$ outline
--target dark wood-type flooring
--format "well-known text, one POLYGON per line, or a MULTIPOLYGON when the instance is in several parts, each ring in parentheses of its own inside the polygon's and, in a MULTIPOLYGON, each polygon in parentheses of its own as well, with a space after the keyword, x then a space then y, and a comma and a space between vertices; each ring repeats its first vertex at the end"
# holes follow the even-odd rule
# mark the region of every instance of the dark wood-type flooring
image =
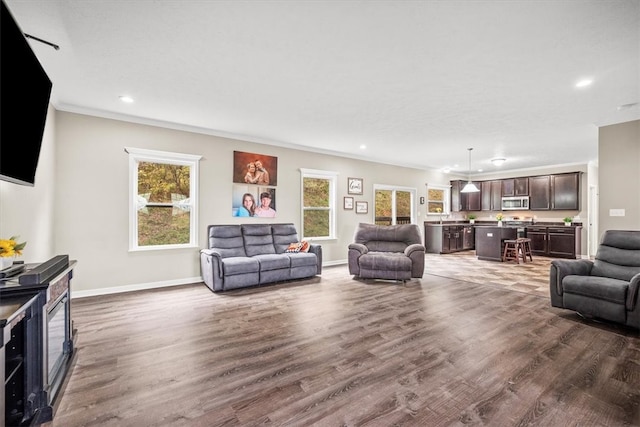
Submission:
POLYGON ((640 339, 637 331, 625 327, 584 320, 572 312, 550 307, 548 296, 537 295, 541 282, 548 283, 548 258, 542 266, 482 262, 474 267, 461 256, 428 256, 425 278, 403 283, 353 280, 345 265, 325 268, 320 278, 217 294, 200 284, 72 300, 73 319, 77 334, 76 360, 51 426, 360 426, 611 426, 640 425, 640 339))

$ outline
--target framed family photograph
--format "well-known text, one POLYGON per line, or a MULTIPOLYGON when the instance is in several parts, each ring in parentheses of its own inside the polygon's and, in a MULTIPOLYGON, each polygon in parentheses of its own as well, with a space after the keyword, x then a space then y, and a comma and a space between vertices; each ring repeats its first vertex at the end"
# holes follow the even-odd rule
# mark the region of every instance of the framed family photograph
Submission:
POLYGON ((277 157, 262 154, 234 151, 233 162, 233 183, 269 186, 277 186, 277 177, 278 161, 277 157))
POLYGON ((354 207, 354 198, 352 197, 344 197, 343 208, 346 210, 352 210, 354 207))
POLYGON ((363 193, 363 179, 359 178, 348 178, 348 194, 362 195, 363 193))
POLYGON ((367 214, 368 212, 368 202, 364 201, 357 201, 355 206, 355 210, 357 214, 367 214))

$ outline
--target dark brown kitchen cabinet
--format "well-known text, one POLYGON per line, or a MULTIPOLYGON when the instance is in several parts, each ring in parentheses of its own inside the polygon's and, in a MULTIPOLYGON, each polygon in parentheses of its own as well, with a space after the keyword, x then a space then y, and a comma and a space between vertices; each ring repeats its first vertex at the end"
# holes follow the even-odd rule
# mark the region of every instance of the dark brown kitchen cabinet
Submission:
MULTIPOLYGON (((451 181, 451 211, 481 211, 481 191, 472 193, 462 193, 461 191, 468 181, 455 180, 457 181, 451 181)), ((481 190, 481 182, 472 182, 481 190)))
POLYGON ((548 227, 548 254, 550 257, 561 258, 580 258, 581 242, 581 231, 582 227, 573 227, 562 226, 558 227, 548 227))
POLYGON ((502 184, 502 180, 494 180, 492 181, 485 181, 481 182, 481 210, 486 211, 497 211, 501 210, 502 184))
POLYGON ((444 254, 474 248, 473 233, 473 226, 469 225, 449 225, 429 224, 425 223, 425 247, 427 253, 435 253, 444 254))
POLYGON ((530 193, 529 208, 531 210, 550 210, 550 175, 546 175, 542 176, 528 177, 530 193))
POLYGON ((531 246, 532 254, 557 258, 579 258, 581 247, 581 226, 530 226, 526 228, 526 236, 531 239, 531 246))
POLYGON ((529 195, 529 177, 522 177, 518 178, 503 179, 501 182, 502 186, 502 196, 508 197, 515 196, 525 196, 529 195))
POLYGON ((535 227, 526 227, 526 237, 531 239, 531 251, 533 255, 540 255, 545 256, 548 254, 547 245, 547 227, 535 227))
POLYGON ((579 210, 580 202, 580 190, 579 192, 580 177, 580 173, 568 173, 566 174, 559 174, 551 175, 550 185, 551 184, 550 192, 551 196, 551 210, 579 210))

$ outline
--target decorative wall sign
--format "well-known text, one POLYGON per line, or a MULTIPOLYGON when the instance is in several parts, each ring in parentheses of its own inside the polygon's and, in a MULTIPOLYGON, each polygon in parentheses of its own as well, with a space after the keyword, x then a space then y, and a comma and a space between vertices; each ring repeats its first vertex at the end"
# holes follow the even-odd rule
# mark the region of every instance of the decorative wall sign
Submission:
POLYGON ((368 212, 368 202, 364 201, 357 201, 356 204, 355 209, 357 214, 367 214, 368 212))
POLYGON ((277 157, 259 154, 244 152, 234 151, 233 170, 233 183, 252 184, 266 186, 277 186, 277 157))
POLYGON ((359 178, 348 178, 348 194, 352 194, 361 195, 363 194, 363 179, 359 178))
POLYGON ((343 208, 346 210, 352 210, 354 207, 354 198, 352 197, 344 197, 344 203, 343 208))

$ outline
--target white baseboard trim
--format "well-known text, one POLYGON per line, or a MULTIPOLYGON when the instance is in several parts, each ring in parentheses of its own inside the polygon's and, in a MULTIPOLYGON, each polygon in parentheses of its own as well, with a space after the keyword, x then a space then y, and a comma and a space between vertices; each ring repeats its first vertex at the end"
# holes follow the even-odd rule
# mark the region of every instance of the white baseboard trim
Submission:
POLYGON ((323 267, 327 267, 331 266, 347 264, 348 261, 345 259, 346 260, 341 260, 331 261, 323 263, 323 267))
POLYGON ((72 299, 96 296, 120 293, 166 287, 191 284, 196 283, 203 282, 203 278, 200 276, 195 277, 171 280, 166 281, 145 283, 128 285, 106 288, 95 289, 82 291, 82 290, 75 291, 72 287, 71 293, 72 299))

